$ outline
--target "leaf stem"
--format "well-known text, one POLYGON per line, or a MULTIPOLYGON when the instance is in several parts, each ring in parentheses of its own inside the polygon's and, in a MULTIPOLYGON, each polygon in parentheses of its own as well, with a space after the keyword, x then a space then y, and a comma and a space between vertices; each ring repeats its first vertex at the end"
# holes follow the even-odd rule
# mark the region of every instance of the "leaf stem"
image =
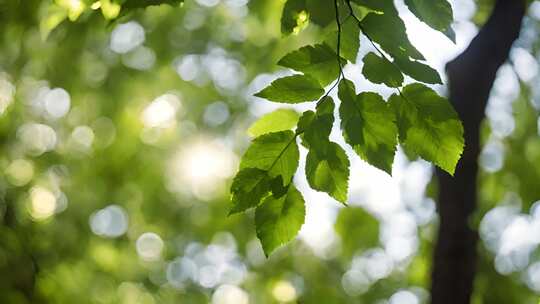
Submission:
POLYGON ((337 26, 338 30, 337 36, 336 57, 338 65, 339 70, 339 74, 333 85, 331 87, 325 94, 324 96, 320 98, 317 104, 317 105, 334 90, 339 83, 341 79, 345 78, 341 64, 342 63, 341 58, 341 32, 342 32, 341 28, 341 24, 339 12, 338 1, 340 0, 334 0, 335 16, 337 26))

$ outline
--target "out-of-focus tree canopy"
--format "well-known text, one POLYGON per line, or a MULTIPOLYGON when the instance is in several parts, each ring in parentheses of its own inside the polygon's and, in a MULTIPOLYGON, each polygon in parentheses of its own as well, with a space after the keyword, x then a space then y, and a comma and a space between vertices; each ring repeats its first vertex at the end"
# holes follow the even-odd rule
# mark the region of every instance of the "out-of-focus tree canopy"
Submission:
MULTIPOLYGON (((304 176, 295 179, 305 197, 307 218, 298 239, 266 258, 253 228, 254 214, 227 217, 230 207, 229 187, 248 143, 251 122, 276 107, 253 95, 275 79, 291 73, 275 64, 287 52, 324 40, 329 30, 306 22, 301 32, 285 37, 281 33, 282 0, 218 0, 156 1, 170 4, 146 6, 140 1, 90 1, 0 0, 0 273, 0 303, 368 303, 411 304, 427 302, 434 232, 437 226, 431 166, 423 161, 411 161, 399 150, 391 177, 357 159, 351 162, 349 207, 343 207, 325 194, 311 191, 304 176)), ((486 143, 480 159, 480 209, 473 224, 479 227, 482 244, 474 303, 537 303, 540 290, 540 202, 540 141, 538 132, 540 101, 538 62, 540 51, 540 4, 531 5, 520 39, 514 47, 510 61, 500 72, 489 104, 483 137, 486 143)), ((442 71, 443 60, 436 42, 458 54, 477 31, 473 20, 481 26, 487 13, 482 1, 451 0, 455 14, 456 45, 414 18, 399 2, 397 6, 406 23, 411 41, 442 71), (420 39, 425 35, 438 40, 420 39)), ((372 84, 361 76, 363 61, 345 66, 343 71, 360 87, 378 91, 386 97, 394 92, 372 84)), ((373 50, 367 40, 360 40, 362 55, 373 50)), ((444 95, 444 85, 433 86, 444 95)), ((301 159, 306 157, 306 149, 300 148, 301 159)), ((298 111, 314 108, 292 106, 298 111)))

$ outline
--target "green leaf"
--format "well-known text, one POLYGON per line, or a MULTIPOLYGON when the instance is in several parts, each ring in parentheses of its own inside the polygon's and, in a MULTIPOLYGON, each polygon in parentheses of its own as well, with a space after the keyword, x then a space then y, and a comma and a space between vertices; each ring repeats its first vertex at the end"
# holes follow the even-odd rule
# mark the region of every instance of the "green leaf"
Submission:
MULTIPOLYGON (((340 56, 344 58, 355 64, 358 53, 360 46, 360 30, 357 23, 355 19, 350 17, 343 21, 341 26, 340 45, 340 56)), ((324 42, 327 45, 332 48, 333 51, 337 53, 337 46, 338 34, 337 30, 330 33, 326 38, 324 42)))
POLYGON ((395 57, 395 64, 400 68, 402 72, 408 75, 414 79, 423 82, 433 84, 442 84, 442 81, 438 72, 434 69, 427 65, 417 61, 412 61, 407 58, 403 58, 395 57))
POLYGON ((230 211, 229 215, 245 211, 251 208, 258 206, 263 198, 269 193, 271 184, 270 183, 270 179, 266 171, 254 168, 245 168, 236 175, 231 186, 232 200, 233 205, 230 211))
POLYGON ((347 198, 349 171, 349 161, 345 152, 337 143, 329 142, 324 152, 313 148, 308 153, 306 161, 306 175, 309 185, 316 190, 325 192, 337 200, 346 204, 347 198))
POLYGON ((305 203, 303 198, 299 191, 291 184, 286 194, 278 198, 271 196, 267 197, 263 202, 256 210, 255 215, 256 233, 261 243, 266 256, 268 256, 277 248, 295 238, 304 222, 305 218, 305 203))
POLYGON ((397 14, 388 13, 382 14, 370 13, 362 20, 361 24, 365 34, 372 40, 380 45, 383 50, 395 57, 410 57, 415 59, 424 60, 424 56, 411 44, 406 34, 405 25, 397 14))
POLYGON ((436 92, 422 84, 417 83, 406 86, 402 91, 403 96, 397 95, 393 95, 390 100, 396 114, 399 131, 399 139, 404 148, 410 150, 424 159, 433 163, 449 173, 453 175, 456 165, 460 158, 464 146, 463 131, 463 127, 456 112, 446 98, 439 96, 436 92))
MULTIPOLYGON (((340 72, 337 54, 328 46, 324 44, 317 44, 313 46, 305 46, 284 56, 278 63, 278 65, 296 70, 317 79, 322 86, 326 86, 337 78, 340 72)), ((340 59, 340 64, 345 65, 345 60, 340 59)))
POLYGON ((266 134, 256 138, 243 156, 240 165, 240 169, 251 168, 256 168, 261 170, 268 171, 268 175, 273 178, 281 176, 284 185, 288 185, 291 181, 298 167, 299 155, 298 147, 295 140, 296 136, 292 131, 283 131, 279 132, 266 134))
POLYGON ((265 134, 275 132, 289 130, 293 128, 297 123, 299 119, 300 115, 295 111, 291 109, 279 109, 261 117, 249 127, 248 132, 249 136, 256 137, 265 134))
POLYGON ((391 174, 393 161, 397 143, 397 128, 395 122, 395 116, 388 104, 383 99, 380 95, 370 92, 363 93, 355 95, 354 83, 344 79, 339 86, 339 97, 341 101, 340 112, 342 133, 347 143, 352 146, 356 153, 364 160, 374 166, 391 174))
POLYGON ((306 5, 308 13, 309 11, 310 20, 314 23, 322 27, 324 27, 333 22, 335 22, 335 15, 334 2, 325 0, 306 0, 306 5))
POLYGON ((391 62, 386 59, 387 58, 380 57, 374 53, 368 53, 363 59, 364 64, 362 72, 365 77, 370 81, 377 84, 384 84, 390 87, 400 87, 404 80, 403 76, 400 70, 391 62))
POLYGON ((316 100, 324 94, 324 90, 315 78, 305 75, 293 75, 275 80, 267 87, 261 91, 255 94, 255 96, 267 99, 267 100, 284 103, 298 103, 316 100))
POLYGON ((333 99, 327 96, 318 103, 316 113, 310 111, 306 111, 300 120, 298 128, 303 134, 304 144, 309 150, 306 162, 306 176, 311 187, 316 190, 326 192, 340 202, 345 203, 347 199, 348 180, 349 172, 349 161, 346 154, 340 146, 328 140, 334 123, 334 111, 335 105, 333 99))
POLYGON ((299 24, 299 17, 303 14, 307 14, 306 0, 287 0, 283 8, 281 19, 281 32, 284 34, 291 34, 299 24))
POLYGON ((342 208, 336 220, 335 227, 336 233, 341 237, 342 251, 343 255, 347 258, 351 257, 358 251, 376 247, 379 243, 379 223, 375 218, 361 208, 357 207, 349 207, 347 208, 342 208))
POLYGON ((397 12, 393 3, 393 0, 350 0, 353 2, 359 5, 381 13, 397 13, 397 12))
POLYGON ((315 112, 308 110, 303 113, 298 122, 296 130, 297 134, 304 133, 306 129, 310 126, 312 122, 315 117, 315 112))
POLYGON ((323 153, 329 143, 329 137, 333 126, 334 118, 334 110, 335 106, 332 98, 326 95, 317 106, 317 110, 309 125, 305 127, 304 138, 305 141, 311 149, 317 150, 323 153))
POLYGON ((453 13, 451 5, 445 0, 405 0, 405 3, 413 14, 420 20, 434 29, 439 31, 448 36, 451 40, 455 42, 455 35, 451 28, 451 24, 453 21, 453 13))

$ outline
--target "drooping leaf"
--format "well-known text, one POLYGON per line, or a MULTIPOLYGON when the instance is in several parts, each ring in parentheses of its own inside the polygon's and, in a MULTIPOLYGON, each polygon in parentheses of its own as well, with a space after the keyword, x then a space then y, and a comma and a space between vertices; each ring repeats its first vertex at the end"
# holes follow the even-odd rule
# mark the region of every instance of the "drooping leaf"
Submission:
POLYGON ((347 198, 349 171, 349 161, 345 152, 337 143, 329 142, 323 152, 316 149, 310 149, 306 161, 306 175, 309 185, 316 190, 325 192, 337 200, 346 204, 347 198))
MULTIPOLYGON (((360 30, 357 23, 355 19, 351 17, 345 19, 341 25, 340 44, 340 56, 344 58, 355 64, 358 53, 360 46, 360 30)), ((330 33, 326 38, 324 42, 327 45, 332 48, 333 51, 337 53, 337 48, 338 34, 337 30, 330 33)))
POLYGON ((417 61, 411 60, 407 58, 401 58, 395 57, 395 63, 400 69, 404 73, 408 75, 414 79, 423 82, 433 84, 442 84, 442 81, 438 72, 434 69, 427 65, 417 61))
POLYGON ((451 24, 453 21, 453 12, 450 3, 446 0, 405 0, 405 3, 413 14, 420 20, 434 29, 439 31, 448 36, 451 40, 455 42, 455 35, 451 28, 451 24))
POLYGON ((304 139, 311 149, 314 149, 323 153, 329 143, 329 138, 332 128, 334 120, 334 110, 335 106, 332 97, 326 96, 317 106, 317 111, 310 122, 309 126, 303 127, 305 128, 304 139))
POLYGON ((340 111, 342 133, 347 143, 352 146, 356 153, 365 161, 374 166, 391 174, 393 161, 396 149, 397 141, 397 128, 395 122, 395 116, 392 110, 379 94, 367 92, 355 95, 354 83, 344 79, 339 86, 339 97, 341 101, 340 111))
POLYGON ((335 22, 335 16, 334 1, 318 0, 306 0, 306 5, 308 13, 309 11, 310 20, 314 23, 322 27, 324 27, 333 22, 335 22))
POLYGON ((405 30, 405 25, 397 14, 386 13, 384 14, 369 13, 361 22, 362 27, 368 37, 381 46, 381 48, 394 57, 410 57, 415 59, 424 60, 424 56, 410 43, 405 30))
POLYGON ((328 46, 324 44, 318 44, 311 46, 305 46, 284 56, 283 58, 279 60, 278 64, 284 67, 290 68, 308 75, 318 80, 322 86, 326 86, 337 78, 339 74, 339 64, 344 65, 345 61, 342 59, 338 60, 337 54, 328 46))
POLYGON ((287 0, 283 8, 281 19, 281 32, 284 34, 291 34, 298 25, 299 21, 302 21, 298 19, 303 15, 307 15, 306 0, 287 0))
POLYGON ((297 123, 299 119, 299 113, 291 109, 279 109, 272 112, 264 115, 251 125, 248 130, 248 134, 253 137, 257 137, 264 134, 292 129, 297 123))
POLYGON ((296 130, 297 134, 304 133, 306 129, 310 126, 312 122, 315 117, 315 112, 308 110, 303 113, 300 118, 297 125, 297 129, 296 130))
POLYGON ((344 256, 348 258, 354 255, 358 251, 376 247, 379 243, 379 223, 374 217, 359 207, 350 207, 346 208, 342 208, 336 220, 335 227, 336 233, 341 237, 342 251, 344 256))
POLYGON ((270 191, 270 179, 266 171, 255 168, 245 168, 236 175, 231 186, 232 201, 233 205, 229 214, 239 213, 259 205, 261 201, 270 191))
POLYGON ((316 79, 307 75, 292 75, 275 80, 267 87, 261 91, 255 94, 255 96, 282 103, 298 103, 316 100, 324 94, 324 90, 316 79))
POLYGON ((298 167, 299 155, 298 147, 295 140, 296 136, 292 131, 280 131, 280 132, 265 134, 258 137, 254 140, 242 158, 240 165, 240 169, 251 168, 256 168, 264 171, 268 171, 268 175, 273 178, 280 176, 284 185, 288 185, 291 181, 298 167))
POLYGON ((392 63, 385 58, 379 56, 372 52, 368 54, 363 58, 364 65, 362 72, 365 77, 370 81, 377 84, 384 84, 390 87, 400 87, 402 84, 404 79, 402 74, 400 70, 392 63))
POLYGON ((288 189, 287 193, 279 198, 274 197, 273 195, 266 198, 261 205, 257 207, 255 214, 256 233, 261 243, 266 256, 268 256, 277 248, 295 238, 304 222, 305 218, 305 203, 303 198, 299 191, 291 184, 288 189))
POLYGON ((453 174, 464 147, 463 131, 463 127, 456 112, 446 98, 439 96, 436 92, 422 84, 417 83, 406 86, 402 91, 403 96, 397 95, 393 95, 390 100, 396 114, 399 131, 399 140, 405 149, 409 149, 424 159, 433 163, 449 173, 453 174))
POLYGON ((340 146, 330 141, 329 138, 332 128, 334 120, 334 110, 335 106, 332 98, 328 96, 321 100, 317 106, 316 112, 306 111, 300 120, 298 128, 303 134, 304 144, 309 150, 306 162, 306 175, 309 183, 312 188, 319 191, 324 191, 339 201, 345 203, 347 199, 348 180, 349 172, 349 161, 346 154, 340 146))

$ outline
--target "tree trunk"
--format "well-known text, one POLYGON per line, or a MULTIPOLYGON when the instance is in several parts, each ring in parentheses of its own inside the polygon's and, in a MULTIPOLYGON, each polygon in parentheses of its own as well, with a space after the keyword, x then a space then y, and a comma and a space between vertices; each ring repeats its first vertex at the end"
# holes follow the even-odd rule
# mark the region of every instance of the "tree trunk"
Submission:
POLYGON ((465 51, 455 59, 446 65, 449 82, 449 98, 463 122, 465 133, 465 149, 453 178, 443 171, 437 170, 439 185, 438 211, 440 219, 438 238, 434 253, 431 293, 431 304, 468 304, 471 298, 476 267, 478 233, 469 225, 469 218, 476 208, 478 158, 480 151, 479 133, 489 95, 498 70, 507 59, 513 42, 518 38, 526 7, 526 0, 497 0, 490 18, 465 51))

